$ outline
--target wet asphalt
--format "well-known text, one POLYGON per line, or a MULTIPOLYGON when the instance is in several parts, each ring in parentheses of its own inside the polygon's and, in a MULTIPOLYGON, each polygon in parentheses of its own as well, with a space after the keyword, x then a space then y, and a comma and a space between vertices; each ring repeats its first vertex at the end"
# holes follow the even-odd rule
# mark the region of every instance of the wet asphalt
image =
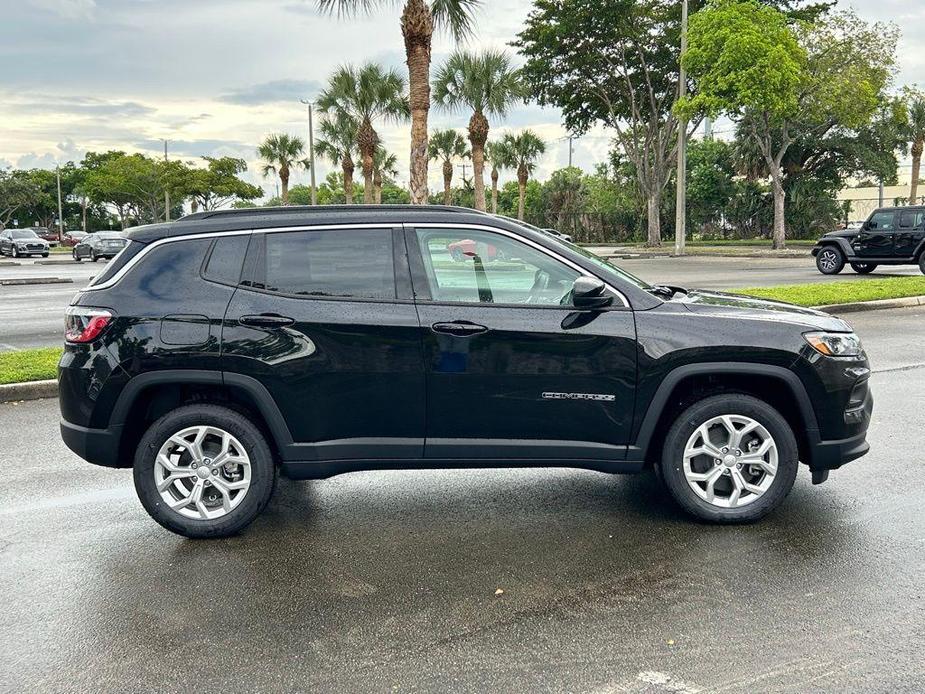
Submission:
POLYGON ((925 310, 907 309, 850 315, 873 360, 876 408, 869 455, 834 473, 825 485, 812 487, 805 467, 781 510, 754 526, 715 527, 691 521, 673 505, 652 475, 623 477, 566 469, 354 473, 314 483, 280 480, 268 510, 246 533, 228 540, 192 541, 172 535, 148 518, 134 496, 130 471, 96 469, 71 454, 59 440, 54 399, 0 406, 0 692, 47 691, 564 692, 920 692, 925 690, 925 310))

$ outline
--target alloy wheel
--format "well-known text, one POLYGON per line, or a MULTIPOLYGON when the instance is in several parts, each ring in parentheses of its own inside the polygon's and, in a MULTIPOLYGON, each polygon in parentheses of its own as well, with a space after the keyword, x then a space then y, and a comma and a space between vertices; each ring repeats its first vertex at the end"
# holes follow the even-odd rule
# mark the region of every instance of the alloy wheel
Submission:
POLYGON ((195 426, 186 428, 172 435, 160 448, 154 466, 155 484, 162 499, 172 510, 185 517, 200 520, 212 520, 223 517, 240 505, 247 493, 251 482, 251 462, 246 450, 237 438, 221 428, 210 426, 195 426))
POLYGON ((819 257, 819 262, 823 269, 827 271, 832 271, 838 266, 838 256, 834 251, 828 250, 823 250, 819 257))
POLYGON ((683 455, 683 471, 687 483, 699 498, 712 505, 722 508, 738 508, 752 503, 765 494, 774 482, 778 467, 778 447, 772 436, 762 424, 748 416, 729 414, 714 417, 701 424, 688 439, 683 455))

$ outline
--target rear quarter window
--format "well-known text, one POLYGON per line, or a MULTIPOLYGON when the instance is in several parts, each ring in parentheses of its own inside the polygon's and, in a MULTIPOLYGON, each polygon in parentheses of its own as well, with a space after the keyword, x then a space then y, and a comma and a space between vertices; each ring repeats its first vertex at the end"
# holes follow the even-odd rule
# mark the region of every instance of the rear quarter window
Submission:
MULTIPOLYGON (((147 245, 136 241, 128 241, 119 253, 108 263, 103 271, 94 277, 89 286, 93 286, 104 282, 111 278, 133 258, 144 249, 147 245)), ((83 239, 82 243, 89 243, 91 239, 83 239)))
POLYGON ((213 242, 206 259, 203 269, 203 277, 207 280, 223 284, 235 286, 240 282, 243 263, 246 253, 250 236, 241 234, 219 237, 213 242))

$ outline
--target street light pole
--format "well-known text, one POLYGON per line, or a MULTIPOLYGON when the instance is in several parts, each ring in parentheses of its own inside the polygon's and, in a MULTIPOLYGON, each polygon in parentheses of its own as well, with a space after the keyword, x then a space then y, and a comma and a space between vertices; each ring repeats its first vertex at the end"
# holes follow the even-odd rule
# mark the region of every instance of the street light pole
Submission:
POLYGON ((307 105, 308 111, 308 134, 310 174, 311 194, 311 203, 313 206, 317 204, 317 198, 315 172, 315 164, 313 140, 313 105, 310 100, 300 99, 301 103, 307 105))
MULTIPOLYGON (((685 251, 686 229, 686 196, 687 118, 679 118, 678 129, 677 174, 675 237, 675 255, 683 255, 685 251)), ((683 62, 687 47, 688 0, 682 0, 681 43, 680 55, 683 62)), ((679 72, 679 99, 686 97, 686 71, 681 61, 679 72)))
MULTIPOLYGON (((170 201, 168 181, 165 177, 165 189, 164 193, 165 197, 165 221, 170 223, 170 201)), ((168 147, 168 139, 161 138, 164 143, 164 159, 165 165, 168 161, 168 155, 167 151, 168 147)))
POLYGON ((57 191, 58 213, 58 239, 59 243, 63 241, 63 211, 60 174, 60 167, 56 165, 57 191))

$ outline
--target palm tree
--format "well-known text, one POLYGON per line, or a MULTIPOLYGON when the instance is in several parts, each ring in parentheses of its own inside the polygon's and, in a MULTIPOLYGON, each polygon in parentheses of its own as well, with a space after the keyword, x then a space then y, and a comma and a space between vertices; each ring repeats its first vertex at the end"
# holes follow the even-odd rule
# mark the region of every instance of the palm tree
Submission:
POLYGON ((429 160, 442 160, 442 169, 444 185, 444 205, 450 205, 452 196, 451 186, 453 171, 453 160, 470 156, 463 138, 457 131, 450 129, 436 131, 431 135, 428 147, 429 160))
POLYGON ((524 217, 524 210, 526 190, 529 174, 535 170, 537 158, 546 151, 545 143, 532 131, 527 129, 516 136, 508 134, 503 139, 504 146, 508 149, 512 160, 512 166, 517 169, 519 195, 518 202, 518 219, 522 221, 524 217))
MULTIPOLYGON (((426 204, 428 197, 427 183, 428 177, 428 114, 430 106, 430 72, 432 37, 435 29, 447 29, 457 42, 471 35, 473 11, 480 4, 480 0, 405 0, 401 17, 401 31, 404 39, 409 76, 411 123, 410 184, 411 200, 412 204, 426 204)), ((388 0, 318 0, 319 7, 323 10, 336 12, 340 14, 370 11, 375 6, 391 6, 395 3, 388 0)))
POLYGON ((497 214, 498 198, 498 183, 500 170, 514 167, 513 156, 509 148, 503 140, 487 144, 486 150, 486 157, 492 168, 490 176, 492 185, 491 202, 491 208, 492 214, 497 214))
POLYGON ((345 198, 346 204, 352 204, 354 200, 353 176, 355 169, 354 156, 356 152, 356 141, 357 125, 355 121, 344 113, 337 113, 323 118, 319 129, 321 138, 314 145, 319 155, 328 159, 335 166, 340 165, 343 175, 345 198))
POLYGON ((370 204, 374 201, 373 178, 374 171, 373 162, 379 138, 372 124, 379 118, 397 121, 407 120, 409 112, 409 103, 404 93, 405 81, 395 70, 387 70, 375 63, 368 63, 358 68, 348 65, 338 68, 330 78, 326 89, 319 95, 317 103, 322 112, 331 115, 343 114, 357 122, 356 143, 361 157, 364 180, 364 202, 370 204))
POLYGON ((306 165, 302 157, 304 149, 304 142, 301 138, 283 133, 270 134, 257 149, 258 156, 263 160, 262 173, 264 177, 274 174, 279 175, 281 186, 281 200, 283 205, 289 205, 289 182, 291 169, 298 164, 306 165))
POLYGON ((397 159, 395 155, 390 153, 383 147, 378 147, 375 153, 373 165, 374 169, 373 183, 374 189, 374 200, 375 204, 381 204, 382 198, 382 185, 384 176, 391 177, 398 175, 397 166, 397 159))
POLYGON ((908 140, 911 144, 912 166, 912 177, 910 191, 909 204, 914 205, 917 198, 922 156, 925 149, 925 94, 917 90, 907 89, 909 103, 908 105, 907 122, 905 129, 908 140))
POLYGON ((489 50, 483 53, 457 52, 451 55, 436 73, 433 86, 435 103, 449 110, 471 109, 472 113, 468 128, 473 160, 475 200, 476 209, 486 211, 483 174, 484 164, 484 152, 489 132, 488 115, 503 117, 514 103, 522 98, 523 92, 519 71, 512 67, 509 56, 502 52, 489 50))

